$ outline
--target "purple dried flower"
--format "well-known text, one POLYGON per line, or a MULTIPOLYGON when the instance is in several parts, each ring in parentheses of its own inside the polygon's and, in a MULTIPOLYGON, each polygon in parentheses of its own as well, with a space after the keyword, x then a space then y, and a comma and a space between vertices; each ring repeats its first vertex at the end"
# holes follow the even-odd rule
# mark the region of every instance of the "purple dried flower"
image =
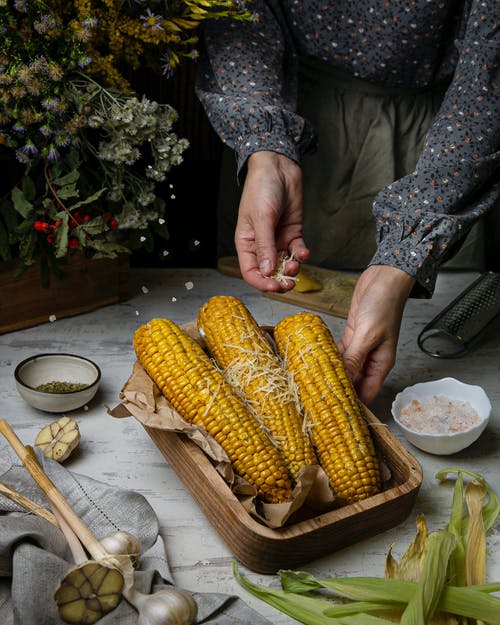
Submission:
POLYGON ((168 51, 163 54, 160 58, 162 73, 167 79, 171 78, 174 72, 174 68, 172 62, 170 53, 168 51))
POLYGON ((144 26, 153 30, 164 30, 161 23, 162 19, 162 16, 153 13, 150 8, 147 8, 146 15, 141 15, 140 18, 143 22, 143 26, 144 26))
POLYGON ((50 162, 58 162, 60 159, 60 155, 58 151, 55 146, 51 144, 48 149, 45 150, 45 156, 47 161, 50 162))
POLYGON ((91 17, 82 21, 81 25, 85 28, 92 28, 98 25, 98 19, 95 17, 91 17))
POLYGON ((71 142, 71 137, 69 134, 65 133, 58 133, 55 138, 55 142, 58 147, 67 147, 71 142))
POLYGON ((20 152, 21 151, 28 156, 34 156, 38 154, 39 152, 32 140, 28 139, 25 145, 20 148, 20 152))
POLYGON ((47 14, 43 14, 39 20, 34 21, 33 25, 35 30, 40 34, 44 34, 56 28, 57 24, 53 16, 47 14))
POLYGON ((52 130, 46 125, 44 125, 39 128, 39 132, 44 136, 48 137, 48 136, 52 135, 52 130))
POLYGON ((78 60, 78 66, 82 69, 86 68, 93 60, 91 57, 87 56, 80 56, 78 60))
POLYGON ((42 100, 41 104, 46 110, 55 112, 59 111, 60 107, 60 99, 56 97, 49 97, 42 100))

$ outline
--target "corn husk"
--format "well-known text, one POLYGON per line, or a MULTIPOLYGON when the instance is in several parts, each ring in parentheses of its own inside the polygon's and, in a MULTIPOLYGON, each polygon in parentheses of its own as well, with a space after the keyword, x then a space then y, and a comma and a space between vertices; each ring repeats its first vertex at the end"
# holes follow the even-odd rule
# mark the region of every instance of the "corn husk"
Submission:
POLYGON ((363 577, 319 579, 304 571, 280 571, 281 589, 264 587, 254 584, 242 576, 234 565, 234 576, 246 590, 302 623, 316 625, 389 625, 394 622, 404 625, 500 625, 500 597, 492 595, 500 590, 500 581, 486 584, 486 534, 493 526, 500 512, 500 501, 492 489, 482 477, 476 474, 458 469, 447 469, 435 475, 442 484, 455 474, 454 490, 449 522, 444 529, 429 533, 424 515, 419 515, 416 520, 417 533, 398 563, 393 557, 391 544, 386 558, 385 578, 363 577), (463 477, 468 477, 471 481, 465 486, 463 477))

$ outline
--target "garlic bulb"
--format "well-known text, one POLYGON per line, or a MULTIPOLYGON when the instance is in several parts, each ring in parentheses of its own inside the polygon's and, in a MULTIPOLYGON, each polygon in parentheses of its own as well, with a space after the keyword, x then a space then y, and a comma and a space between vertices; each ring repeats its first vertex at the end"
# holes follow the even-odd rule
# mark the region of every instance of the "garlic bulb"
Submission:
POLYGON ((164 588, 149 595, 144 594, 140 592, 133 586, 124 590, 123 594, 128 601, 136 608, 139 614, 138 625, 190 625, 195 622, 198 610, 197 605, 191 594, 182 589, 164 588))
POLYGON ((80 440, 80 432, 76 421, 65 416, 51 423, 40 430, 35 440, 35 446, 39 448, 45 456, 61 463, 69 457, 73 450, 78 447, 80 440))
POLYGON ((109 555, 118 556, 128 556, 134 568, 137 568, 139 560, 141 548, 138 539, 128 532, 121 530, 117 530, 104 537, 99 542, 109 555))

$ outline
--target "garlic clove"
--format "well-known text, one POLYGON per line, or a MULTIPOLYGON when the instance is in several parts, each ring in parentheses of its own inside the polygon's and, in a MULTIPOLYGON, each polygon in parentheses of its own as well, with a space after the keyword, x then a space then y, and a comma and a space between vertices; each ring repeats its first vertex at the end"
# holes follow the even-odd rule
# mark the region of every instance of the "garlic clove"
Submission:
POLYGON ((41 429, 35 440, 35 446, 39 448, 45 456, 55 460, 58 462, 62 462, 67 459, 80 442, 80 433, 77 423, 72 419, 65 416, 41 429))
POLYGON ((104 537, 99 541, 108 554, 116 556, 127 556, 130 558, 133 568, 137 570, 139 561, 141 549, 140 543, 136 537, 128 532, 121 530, 117 530, 104 537))
POLYGON ((134 587, 125 590, 124 595, 127 600, 137 609, 139 614, 138 625, 192 625, 196 620, 198 609, 196 602, 192 596, 188 591, 182 589, 166 587, 149 595, 138 592, 134 587))
POLYGON ((72 569, 59 584, 54 596, 61 619, 67 623, 78 625, 92 625, 109 612, 115 609, 121 601, 124 582, 122 574, 117 568, 109 567, 94 561, 88 561, 72 569))

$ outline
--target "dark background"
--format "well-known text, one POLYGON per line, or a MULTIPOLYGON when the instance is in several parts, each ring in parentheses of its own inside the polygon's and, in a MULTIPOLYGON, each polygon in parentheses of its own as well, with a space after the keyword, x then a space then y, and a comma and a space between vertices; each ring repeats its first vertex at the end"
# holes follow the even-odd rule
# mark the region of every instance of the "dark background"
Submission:
POLYGON ((146 72, 133 76, 131 82, 137 91, 158 102, 171 104, 179 116, 175 129, 178 136, 188 139, 190 145, 183 155, 183 162, 168 173, 168 179, 161 187, 161 194, 166 202, 165 218, 170 235, 170 240, 155 239, 155 248, 152 253, 141 250, 132 253, 131 266, 166 267, 215 267, 217 255, 216 234, 216 210, 219 182, 219 173, 222 149, 222 143, 211 127, 194 91, 196 65, 194 61, 186 60, 177 69, 173 77, 169 79, 152 72, 146 72), (168 256, 163 255, 163 250, 168 250, 168 256))

